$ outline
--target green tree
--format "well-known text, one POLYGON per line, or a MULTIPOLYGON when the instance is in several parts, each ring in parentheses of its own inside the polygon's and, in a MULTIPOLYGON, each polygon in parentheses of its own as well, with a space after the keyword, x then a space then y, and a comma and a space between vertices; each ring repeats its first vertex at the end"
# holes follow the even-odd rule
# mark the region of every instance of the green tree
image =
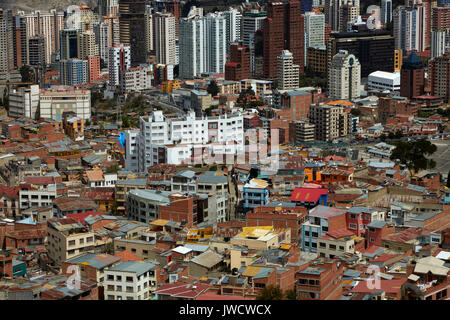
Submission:
POLYGON ((256 298, 256 300, 282 300, 283 298, 283 293, 279 286, 268 285, 270 286, 265 287, 262 291, 256 298))
POLYGON ((390 158, 392 160, 398 159, 400 163, 405 165, 411 172, 416 172, 430 168, 430 169, 434 168, 436 164, 434 160, 430 159, 427 159, 427 156, 431 156, 437 149, 436 145, 425 139, 422 139, 410 142, 400 141, 395 144, 396 148, 394 149, 390 158))
POLYGON ((287 300, 297 300, 297 295, 295 289, 291 290, 288 290, 285 292, 285 296, 287 300))
POLYGON ((213 80, 208 84, 207 91, 210 95, 214 97, 219 93, 219 88, 215 80, 213 80))

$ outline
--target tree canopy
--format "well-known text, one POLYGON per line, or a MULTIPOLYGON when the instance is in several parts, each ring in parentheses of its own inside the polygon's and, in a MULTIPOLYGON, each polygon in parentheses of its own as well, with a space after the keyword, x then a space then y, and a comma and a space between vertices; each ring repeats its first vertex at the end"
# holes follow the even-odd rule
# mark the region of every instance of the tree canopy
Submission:
POLYGON ((419 139, 421 140, 412 141, 408 142, 402 141, 395 143, 396 148, 394 149, 390 158, 392 160, 398 159, 400 163, 405 165, 409 170, 413 170, 415 172, 426 169, 430 168, 434 168, 436 164, 434 160, 426 158, 436 152, 437 147, 429 141, 425 139, 419 139))
POLYGON ((217 95, 219 92, 219 88, 216 82, 216 81, 213 80, 208 84, 207 91, 213 97, 217 96, 217 95))
POLYGON ((256 300, 282 300, 283 298, 283 294, 282 290, 278 287, 276 286, 270 285, 266 287, 262 290, 262 291, 256 298, 256 300))

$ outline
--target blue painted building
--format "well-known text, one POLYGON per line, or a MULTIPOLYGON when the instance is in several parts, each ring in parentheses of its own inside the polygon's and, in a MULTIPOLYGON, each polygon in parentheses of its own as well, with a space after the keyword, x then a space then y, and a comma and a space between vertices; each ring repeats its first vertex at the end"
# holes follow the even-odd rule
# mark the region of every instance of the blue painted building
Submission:
POLYGON ((258 179, 253 179, 243 187, 243 191, 244 207, 244 211, 246 212, 254 208, 259 207, 266 205, 269 201, 269 194, 268 187, 269 185, 267 181, 258 179))

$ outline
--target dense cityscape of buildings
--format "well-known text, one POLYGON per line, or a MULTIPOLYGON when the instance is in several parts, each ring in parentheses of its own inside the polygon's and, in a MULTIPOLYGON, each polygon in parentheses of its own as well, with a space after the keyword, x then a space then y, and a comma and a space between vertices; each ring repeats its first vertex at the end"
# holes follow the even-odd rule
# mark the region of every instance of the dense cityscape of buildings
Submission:
POLYGON ((369 7, 358 0, 294 0, 244 1, 240 4, 214 7, 198 2, 171 0, 98 0, 93 7, 76 3, 65 10, 19 10, 0 7, 0 300, 262 300, 276 290, 285 300, 448 300, 450 296, 450 109, 450 7, 448 1, 407 1, 399 5, 391 0, 382 0, 369 7), (76 288, 67 288, 76 270, 76 288))

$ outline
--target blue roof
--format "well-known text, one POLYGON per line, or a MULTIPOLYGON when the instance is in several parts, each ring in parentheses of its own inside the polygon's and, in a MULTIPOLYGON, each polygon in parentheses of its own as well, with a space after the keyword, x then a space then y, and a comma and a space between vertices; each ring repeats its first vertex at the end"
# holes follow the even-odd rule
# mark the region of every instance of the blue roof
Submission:
POLYGON ((386 221, 376 220, 373 221, 366 226, 368 227, 375 228, 379 229, 383 227, 387 224, 386 221))

